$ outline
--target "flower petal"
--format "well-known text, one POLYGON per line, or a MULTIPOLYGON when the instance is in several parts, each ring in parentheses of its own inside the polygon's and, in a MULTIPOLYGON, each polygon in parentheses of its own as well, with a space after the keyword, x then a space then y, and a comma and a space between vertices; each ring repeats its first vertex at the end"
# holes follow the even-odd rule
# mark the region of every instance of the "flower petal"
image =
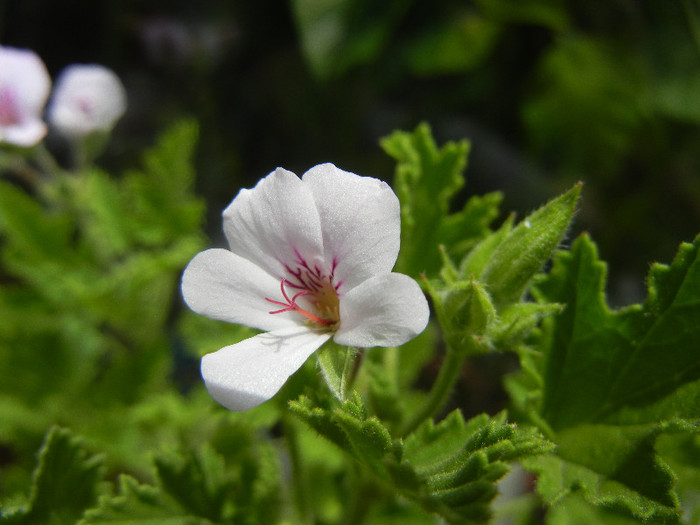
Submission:
POLYGON ((22 147, 28 147, 33 146, 43 139, 46 134, 47 129, 41 118, 41 113, 48 97, 51 85, 51 81, 48 71, 39 57, 33 52, 29 50, 0 46, 0 142, 5 142, 22 147))
POLYGON ((390 272, 396 261, 400 244, 400 208, 398 199, 388 184, 375 178, 361 176, 342 170, 328 163, 313 167, 303 175, 302 181, 310 187, 320 216, 325 254, 325 261, 336 262, 335 283, 342 282, 341 292, 349 290, 363 281, 376 274, 390 272))
POLYGON ((0 85, 6 85, 11 87, 18 97, 18 101, 23 111, 29 113, 38 118, 48 98, 51 87, 51 79, 45 65, 36 53, 30 50, 10 47, 0 46, 0 85))
POLYGON ((30 147, 35 145, 44 138, 47 132, 47 126, 43 121, 37 118, 29 118, 20 123, 0 130, 0 140, 20 147, 30 147))
POLYGON ((285 264, 290 265, 301 257, 307 261, 316 261, 323 255, 321 228, 318 212, 309 188, 292 172, 279 168, 261 180, 253 189, 242 189, 224 212, 224 230, 232 252, 253 262, 271 274, 280 278, 286 276, 285 264))
POLYGON ((234 345, 225 347, 218 351, 204 356, 201 362, 201 373, 209 393, 219 403, 230 410, 241 411, 253 408, 274 396, 294 372, 299 369, 309 356, 330 338, 331 334, 312 331, 305 327, 260 334, 234 345))
POLYGON ((386 346, 399 346, 420 334, 426 327, 429 317, 429 309, 427 301, 417 282, 408 276, 397 273, 390 273, 376 276, 367 280, 340 298, 340 327, 334 338, 338 344, 359 347, 386 346))
POLYGON ((210 249, 196 255, 188 265, 183 274, 181 287, 184 299, 190 309, 202 315, 215 319, 248 326, 266 331, 298 326, 301 318, 296 314, 289 312, 274 314, 268 312, 280 309, 264 299, 267 298, 275 300, 281 300, 280 282, 253 263, 227 250, 221 249, 210 249))

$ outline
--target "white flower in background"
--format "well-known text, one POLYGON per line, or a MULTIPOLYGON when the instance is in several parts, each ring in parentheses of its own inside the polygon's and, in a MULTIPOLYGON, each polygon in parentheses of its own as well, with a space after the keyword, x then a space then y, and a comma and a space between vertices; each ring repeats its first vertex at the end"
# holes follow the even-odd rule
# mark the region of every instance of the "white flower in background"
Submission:
POLYGON ((42 112, 48 98, 51 86, 51 80, 45 65, 35 53, 29 50, 0 46, 0 143, 4 142, 10 144, 23 147, 34 146, 43 139, 46 134, 47 128, 42 119, 42 112))
POLYGON ((417 336, 427 325, 429 314, 427 302, 418 284, 408 276, 391 272, 398 254, 400 242, 400 212, 398 199, 389 186, 380 180, 343 171, 331 164, 322 164, 311 169, 300 178, 281 167, 261 180, 253 189, 243 189, 223 213, 224 229, 231 250, 210 249, 196 255, 184 271, 182 285, 183 298, 193 311, 212 318, 253 327, 267 332, 202 357, 201 372, 209 393, 219 403, 231 410, 248 410, 271 398, 312 353, 331 337, 339 344, 353 347, 398 346, 417 336))
POLYGON ((58 132, 70 138, 80 138, 96 132, 109 132, 126 111, 126 91, 118 76, 108 68, 93 64, 75 64, 67 67, 62 71, 56 81, 53 96, 47 112, 48 121, 58 132))

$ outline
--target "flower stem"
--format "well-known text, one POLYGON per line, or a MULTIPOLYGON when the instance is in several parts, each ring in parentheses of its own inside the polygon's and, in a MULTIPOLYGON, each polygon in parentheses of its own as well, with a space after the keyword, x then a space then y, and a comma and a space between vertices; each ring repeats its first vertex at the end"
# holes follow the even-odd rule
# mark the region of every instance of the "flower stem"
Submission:
POLYGON ((401 431, 401 436, 406 436, 412 432, 425 420, 432 417, 443 407, 452 391, 461 371, 466 356, 457 352, 450 350, 449 346, 446 355, 435 382, 432 387, 429 393, 428 398, 422 407, 414 413, 404 424, 401 431))
POLYGON ((291 487, 292 496, 300 522, 304 524, 309 524, 313 522, 309 506, 308 479, 301 455, 300 446, 298 440, 298 433, 295 421, 288 417, 283 417, 282 421, 284 429, 291 467, 291 473, 293 480, 291 487))

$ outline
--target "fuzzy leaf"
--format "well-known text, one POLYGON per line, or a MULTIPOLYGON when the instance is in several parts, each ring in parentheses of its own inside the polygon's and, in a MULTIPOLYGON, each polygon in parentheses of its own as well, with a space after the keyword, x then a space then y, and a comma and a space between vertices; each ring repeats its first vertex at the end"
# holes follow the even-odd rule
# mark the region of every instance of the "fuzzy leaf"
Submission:
POLYGON ((184 511, 176 502, 165 496, 155 487, 148 485, 142 485, 133 478, 127 475, 121 475, 119 482, 120 488, 118 496, 108 498, 102 497, 98 508, 88 512, 81 525, 106 524, 137 524, 146 523, 156 525, 212 525, 211 521, 191 515, 184 511))
MULTIPOLYGON (((275 522, 278 507, 274 495, 277 491, 276 483, 270 488, 264 480, 264 454, 255 457, 245 445, 240 451, 235 464, 225 462, 222 456, 205 446, 199 453, 172 454, 155 458, 157 485, 153 486, 140 484, 130 476, 121 475, 119 495, 101 497, 98 507, 89 511, 80 525, 116 523, 140 523, 201 525, 219 523, 258 523, 275 522)), ((256 448, 255 453, 265 452, 262 448, 256 448)))
POLYGON ((568 229, 574 214, 581 190, 580 183, 566 193, 548 203, 531 214, 506 235, 490 255, 488 261, 478 278, 488 285, 488 289, 495 305, 499 307, 515 303, 521 299, 534 275, 540 271, 553 254, 568 229))
POLYGON ((348 382, 352 373, 356 354, 356 350, 336 345, 333 341, 328 341, 317 354, 318 363, 324 377, 330 389, 340 402, 345 401, 347 394, 348 382))
POLYGON ((644 303, 612 311, 606 304, 604 293, 606 266, 598 260, 596 246, 584 235, 575 241, 570 251, 557 253, 551 273, 531 290, 539 301, 566 304, 563 312, 544 321, 542 359, 529 358, 522 362, 533 380, 509 381, 509 389, 522 404, 529 404, 533 419, 549 432, 558 447, 556 456, 526 463, 527 467, 540 475, 538 489, 550 503, 556 503, 573 490, 598 507, 643 520, 676 523, 680 515, 680 505, 675 492, 677 478, 656 451, 656 441, 662 433, 700 433, 700 353, 700 325, 696 322, 700 315, 700 237, 693 244, 683 243, 671 266, 653 265, 649 278, 649 295, 644 303))
POLYGON ((524 461, 524 466, 538 475, 538 491, 549 505, 563 504, 562 499, 573 491, 578 493, 596 506, 646 522, 656 522, 670 524, 679 522, 681 513, 678 499, 675 493, 675 476, 667 464, 660 459, 655 450, 656 439, 662 432, 683 432, 688 430, 687 424, 680 422, 672 424, 656 424, 621 426, 613 425, 580 425, 560 432, 556 437, 557 451, 555 455, 524 461))
POLYGON ((347 452, 384 484, 408 499, 417 503, 427 510, 441 515, 450 523, 486 523, 490 517, 490 502, 497 494, 496 483, 509 469, 508 463, 526 457, 545 453, 551 450, 551 445, 534 430, 523 430, 506 422, 503 415, 492 418, 483 415, 466 422, 457 410, 436 426, 431 419, 420 427, 403 442, 392 440, 390 433, 376 417, 367 417, 358 399, 335 409, 314 408, 308 398, 292 403, 292 410, 313 428, 347 452))
MULTIPOLYGON (((683 243, 671 266, 653 265, 649 279, 649 295, 645 304, 632 306, 612 312, 605 303, 603 291, 605 280, 605 265, 598 260, 595 246, 585 235, 574 243, 570 252, 563 252, 558 255, 550 276, 538 285, 536 293, 543 300, 568 305, 549 330, 544 376, 545 384, 543 395, 542 414, 554 430, 585 422, 615 421, 615 414, 624 408, 628 420, 636 411, 638 424, 645 422, 645 407, 681 393, 681 387, 700 380, 700 325, 697 321, 700 317, 700 236, 693 244, 683 243)), ((700 409, 689 396, 686 403, 677 398, 673 410, 664 414, 667 420, 675 417, 700 418, 700 409)))
POLYGON ((92 506, 96 500, 96 488, 101 475, 101 458, 89 455, 78 440, 66 429, 54 427, 48 432, 39 456, 39 463, 34 473, 31 494, 26 508, 8 517, 6 524, 35 524, 40 523, 49 525, 74 523, 81 518, 86 509, 92 506))
POLYGON ((427 124, 421 124, 413 133, 400 131, 395 132, 381 141, 382 148, 398 162, 394 186, 401 202, 402 224, 401 252, 397 270, 415 276, 424 273, 430 276, 436 275, 440 268, 440 255, 436 247, 444 244, 450 254, 459 257, 489 232, 488 226, 498 214, 501 195, 496 193, 470 198, 460 212, 450 214, 451 202, 464 185, 463 171, 466 167, 469 143, 465 141, 447 143, 441 150, 437 148, 427 124))

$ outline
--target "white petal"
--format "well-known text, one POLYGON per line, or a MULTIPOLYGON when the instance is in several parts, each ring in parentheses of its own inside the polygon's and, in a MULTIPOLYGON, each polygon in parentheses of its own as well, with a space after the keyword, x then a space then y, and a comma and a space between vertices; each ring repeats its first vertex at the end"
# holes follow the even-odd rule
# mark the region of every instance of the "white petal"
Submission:
POLYGON ((296 326, 304 319, 291 312, 276 314, 268 313, 282 308, 268 302, 265 298, 282 301, 279 281, 251 262, 224 249, 210 249, 196 255, 186 268, 183 274, 181 288, 185 300, 190 309, 200 314, 211 318, 247 326, 267 331, 296 326))
POLYGON ((0 142, 5 142, 24 147, 32 146, 39 142, 46 134, 46 127, 40 117, 50 91, 51 81, 45 66, 39 57, 33 51, 0 46, 0 107, 0 114, 4 114, 4 119, 9 121, 2 122, 3 118, 0 118, 0 142))
POLYGON ((341 292, 349 290, 371 276, 391 271, 396 261, 400 244, 400 208, 398 199, 388 184, 375 178, 360 176, 340 169, 331 164, 323 164, 313 167, 303 175, 303 180, 311 189, 320 215, 326 261, 336 261, 335 283, 342 282, 341 292))
POLYGON ((334 338, 338 344, 357 347, 383 346, 388 347, 401 345, 420 334, 426 327, 429 317, 429 309, 427 301, 417 282, 408 276, 397 273, 377 275, 354 288, 340 299, 340 327, 334 338))
POLYGON ((274 396, 294 372, 299 369, 309 356, 330 338, 331 334, 312 331, 305 327, 297 327, 296 329, 265 333, 204 356, 201 362, 201 373, 208 391, 217 402, 230 410, 239 411, 251 409, 274 396))
POLYGON ((0 86, 10 86, 17 95, 22 109, 38 118, 48 98, 51 86, 51 80, 48 72, 42 60, 32 50, 0 46, 0 86))
POLYGON ((242 189, 224 212, 224 229, 231 251, 253 262, 271 274, 280 277, 287 276, 284 265, 293 265, 300 257, 307 261, 314 262, 323 256, 321 228, 318 212, 309 188, 292 172, 280 168, 260 180, 254 189, 242 189))
POLYGON ((33 118, 5 128, 0 128, 0 140, 20 147, 30 147, 35 145, 43 139, 47 132, 47 128, 45 124, 42 120, 33 118))

